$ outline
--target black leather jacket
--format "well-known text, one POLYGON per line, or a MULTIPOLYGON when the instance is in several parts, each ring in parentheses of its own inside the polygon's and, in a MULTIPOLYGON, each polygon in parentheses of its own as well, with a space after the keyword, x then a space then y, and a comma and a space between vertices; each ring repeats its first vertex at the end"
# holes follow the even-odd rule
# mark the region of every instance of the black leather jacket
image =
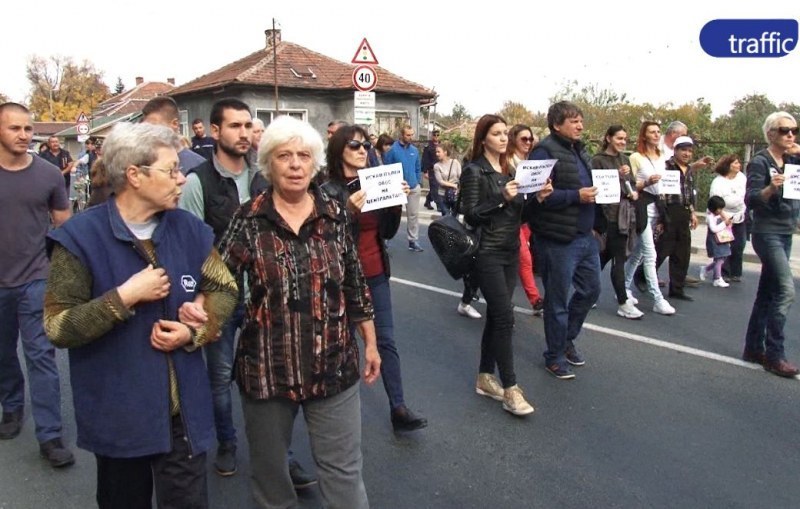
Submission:
POLYGON ((513 175, 506 175, 496 172, 486 158, 482 156, 472 162, 463 170, 460 180, 461 205, 460 210, 468 224, 479 229, 480 237, 479 251, 517 251, 519 247, 519 232, 524 198, 519 194, 510 202, 504 199, 502 192, 507 182, 513 179, 513 175))

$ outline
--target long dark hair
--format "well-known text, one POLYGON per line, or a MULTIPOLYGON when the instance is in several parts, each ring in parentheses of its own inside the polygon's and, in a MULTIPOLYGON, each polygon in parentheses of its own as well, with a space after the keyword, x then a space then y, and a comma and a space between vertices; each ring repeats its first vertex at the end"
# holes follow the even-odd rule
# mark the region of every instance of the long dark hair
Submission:
POLYGON ((332 180, 345 181, 344 173, 343 154, 347 143, 354 138, 356 134, 361 134, 364 141, 369 141, 369 135, 365 129, 356 125, 343 125, 332 136, 329 141, 326 153, 327 169, 329 175, 332 180))
POLYGON ((527 130, 531 133, 531 136, 533 136, 533 132, 530 127, 524 124, 515 124, 509 131, 508 136, 509 140, 506 152, 512 158, 516 153, 518 142, 517 144, 517 139, 519 134, 527 130))
POLYGON ((608 139, 614 136, 621 131, 626 131, 622 125, 611 125, 607 130, 604 136, 601 149, 602 151, 606 151, 610 145, 608 139))
POLYGON ((396 141, 389 135, 383 132, 378 138, 375 149, 382 155, 384 154, 383 148, 386 144, 391 145, 396 141))
MULTIPOLYGON (((482 156, 485 152, 483 143, 487 136, 492 126, 498 123, 508 124, 504 118, 498 115, 492 114, 486 114, 481 117, 476 125, 471 155, 471 159, 475 160, 482 156)), ((500 155, 500 164, 503 174, 508 174, 507 161, 507 152, 500 155)))

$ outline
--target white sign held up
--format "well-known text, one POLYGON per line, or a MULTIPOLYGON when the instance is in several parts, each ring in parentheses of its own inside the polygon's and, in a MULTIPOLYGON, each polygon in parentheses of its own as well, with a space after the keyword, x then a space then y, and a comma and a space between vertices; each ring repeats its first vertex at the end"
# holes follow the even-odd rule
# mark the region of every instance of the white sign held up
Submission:
POLYGON ((783 198, 787 199, 796 200, 800 199, 800 165, 790 164, 786 164, 784 167, 784 176, 785 178, 783 186, 783 198))
POLYGON ((595 203, 600 204, 606 204, 619 203, 621 196, 619 178, 619 171, 615 169, 591 169, 593 186, 597 188, 597 194, 595 197, 595 203))
POLYGON ((518 192, 521 194, 526 194, 538 192, 545 186, 549 178, 553 168, 558 161, 554 159, 548 159, 546 160, 524 160, 519 163, 516 169, 515 179, 519 184, 518 192))
POLYGON ((393 164, 358 170, 359 179, 361 187, 366 193, 366 202, 362 209, 363 212, 406 204, 408 199, 402 188, 403 177, 402 166, 399 162, 393 164))
POLYGON ((681 172, 678 170, 667 170, 663 172, 662 177, 658 183, 658 194, 673 195, 681 195, 681 188, 680 184, 681 172))

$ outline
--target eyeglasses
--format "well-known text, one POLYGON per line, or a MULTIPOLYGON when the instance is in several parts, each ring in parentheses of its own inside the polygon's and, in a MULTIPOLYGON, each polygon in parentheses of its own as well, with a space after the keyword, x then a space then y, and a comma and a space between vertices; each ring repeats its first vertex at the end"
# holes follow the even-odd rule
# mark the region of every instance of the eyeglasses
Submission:
POLYGON ((796 137, 800 131, 800 128, 796 127, 792 128, 788 127, 778 127, 776 130, 782 135, 787 135, 790 133, 794 135, 796 137))
POLYGON ((531 143, 536 139, 532 137, 522 136, 524 137, 520 137, 519 140, 526 143, 531 143))
POLYGON ((368 152, 372 147, 371 142, 365 141, 361 142, 357 140, 349 140, 346 145, 347 147, 353 150, 357 150, 362 147, 368 152))
POLYGON ((172 179, 177 179, 180 174, 181 174, 182 170, 181 166, 176 166, 170 169, 160 168, 155 167, 146 165, 140 165, 139 168, 144 168, 150 170, 155 170, 169 175, 172 179))

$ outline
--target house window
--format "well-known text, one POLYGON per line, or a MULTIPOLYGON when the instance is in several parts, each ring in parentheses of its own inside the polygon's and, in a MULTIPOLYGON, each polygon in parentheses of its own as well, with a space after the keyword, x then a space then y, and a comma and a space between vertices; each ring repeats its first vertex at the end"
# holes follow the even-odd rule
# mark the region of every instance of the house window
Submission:
POLYGON ((386 133, 394 137, 398 136, 403 125, 410 124, 410 117, 407 111, 401 110, 377 110, 376 113, 375 123, 371 127, 370 131, 376 134, 386 133))
POLYGON ((257 109, 256 112, 256 117, 262 120, 265 126, 269 125, 275 117, 282 115, 288 115, 302 121, 306 121, 308 110, 292 109, 280 110, 276 115, 275 110, 257 109))
POLYGON ((188 120, 188 110, 179 110, 179 128, 181 136, 188 136, 189 129, 188 120))

